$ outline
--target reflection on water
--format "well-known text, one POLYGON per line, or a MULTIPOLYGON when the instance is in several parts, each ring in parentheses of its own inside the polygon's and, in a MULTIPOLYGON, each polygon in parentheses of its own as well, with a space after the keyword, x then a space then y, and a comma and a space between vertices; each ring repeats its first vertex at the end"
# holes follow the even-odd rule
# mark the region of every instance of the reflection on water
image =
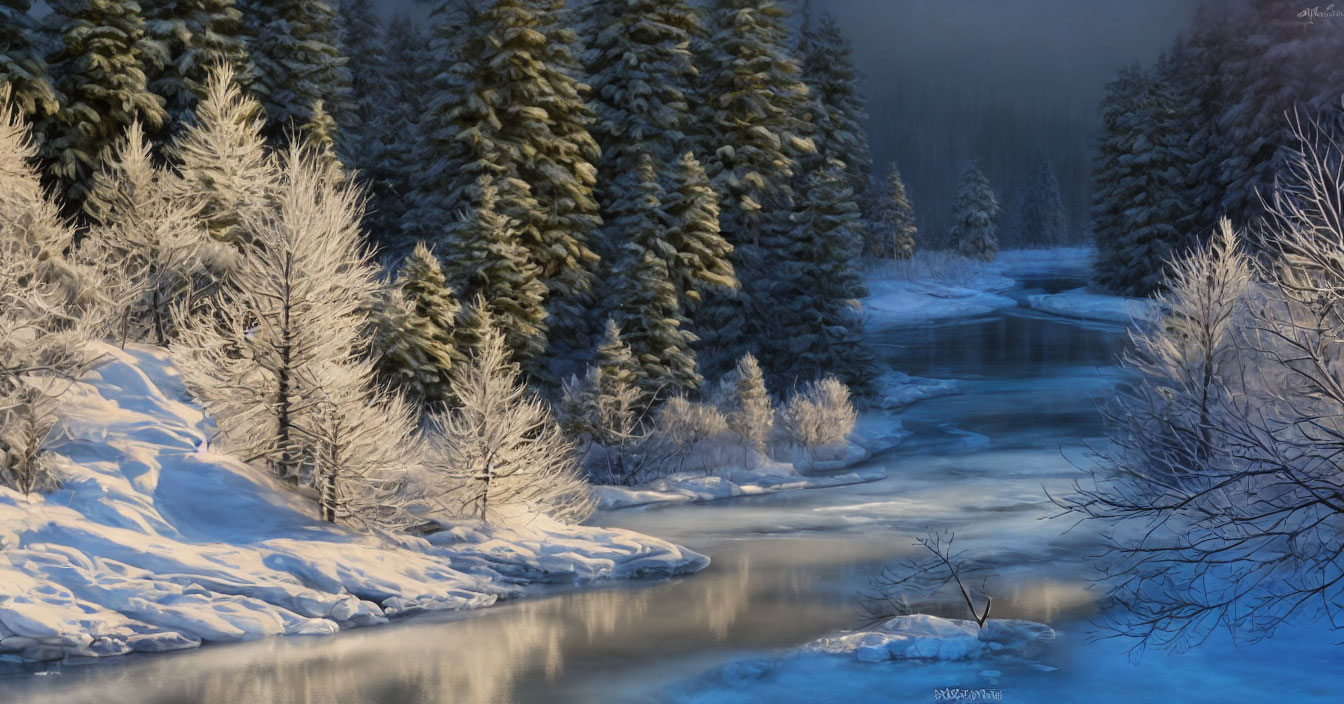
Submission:
MULTIPOLYGON (((668 685, 749 653, 776 653, 856 622, 853 599, 886 562, 914 554, 913 540, 930 527, 956 529, 959 545, 996 566, 994 615, 1054 622, 1091 613, 1082 558, 1096 538, 1082 531, 1062 535, 1040 490, 1072 479, 1079 456, 1078 439, 1098 433, 1094 402, 1114 383, 1107 371, 1124 333, 1104 327, 1089 328, 1017 313, 986 320, 879 332, 874 342, 896 367, 917 375, 969 379, 963 395, 925 401, 898 414, 913 436, 903 445, 872 460, 888 468, 888 479, 870 484, 742 499, 718 505, 673 506, 600 515, 596 521, 667 537, 713 557, 706 572, 673 581, 544 595, 465 615, 430 615, 323 639, 279 639, 65 668, 53 677, 19 675, 0 678, 0 702, 79 704, 83 702, 393 704, 656 701, 668 685)), ((955 600, 936 599, 924 605, 936 614, 963 616, 955 600)))

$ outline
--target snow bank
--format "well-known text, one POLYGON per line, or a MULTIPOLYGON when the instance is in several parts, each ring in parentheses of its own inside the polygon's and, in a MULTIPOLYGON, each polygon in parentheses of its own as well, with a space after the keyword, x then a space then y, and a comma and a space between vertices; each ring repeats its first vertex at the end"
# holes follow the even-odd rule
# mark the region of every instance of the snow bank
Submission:
POLYGON ((1090 247, 1057 247, 1059 248, 1003 250, 999 252, 994 260, 985 265, 987 270, 1008 277, 1030 276, 1073 275, 1085 276, 1090 268, 1094 253, 1094 249, 1090 247))
POLYGON ((997 655, 1015 656, 1029 658, 1039 655, 1044 646, 1055 639, 1055 631, 1046 625, 1029 621, 989 619, 982 630, 974 621, 943 618, 922 614, 895 617, 872 629, 834 634, 823 637, 800 648, 799 654, 822 654, 850 656, 862 662, 876 662, 908 660, 934 660, 951 661, 968 660, 997 655))
POLYGON ((961 388, 957 381, 917 377, 893 369, 889 369, 877 377, 875 383, 877 396, 882 406, 889 409, 910 404, 920 400, 962 393, 961 388))
POLYGON ((462 524, 426 537, 362 534, 315 520, 312 503, 262 472, 209 447, 211 423, 188 398, 164 352, 150 347, 103 348, 106 362, 63 397, 62 438, 55 447, 66 484, 54 494, 26 497, 0 487, 0 657, 37 661, 190 648, 205 642, 239 641, 277 635, 325 635, 419 611, 477 608, 516 594, 529 582, 572 582, 679 574, 704 568, 708 558, 672 544, 624 530, 566 526, 539 515, 505 526, 462 524))
MULTIPOLYGON (((887 477, 883 468, 869 468, 857 471, 811 476, 802 474, 790 463, 768 461, 755 468, 732 467, 720 469, 709 475, 690 472, 676 473, 638 487, 627 487, 606 485, 593 488, 600 510, 612 510, 661 503, 692 503, 794 490, 824 488, 876 481, 887 477)), ((866 450, 851 444, 850 457, 843 461, 851 464, 867 456, 866 450)))
POLYGON ((862 300, 868 326, 889 326, 910 325, 940 320, 981 315, 1017 305, 1017 301, 997 292, 1011 288, 1014 283, 1011 279, 993 276, 984 276, 966 285, 952 285, 933 282, 886 279, 872 279, 868 281, 869 296, 862 300))
POLYGON ((1055 294, 1039 294, 1027 296, 1025 303, 1028 307, 1039 311, 1067 317, 1129 325, 1136 323, 1155 323, 1160 317, 1160 311, 1156 303, 1147 299, 1126 298, 1089 292, 1085 287, 1055 294))

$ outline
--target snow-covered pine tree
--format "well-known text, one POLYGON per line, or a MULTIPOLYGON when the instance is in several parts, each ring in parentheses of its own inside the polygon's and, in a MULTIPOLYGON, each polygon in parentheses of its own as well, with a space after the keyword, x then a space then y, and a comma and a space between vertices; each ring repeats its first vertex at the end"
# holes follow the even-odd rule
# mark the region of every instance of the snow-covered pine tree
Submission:
POLYGON ((700 77, 696 85, 697 129, 693 135, 696 153, 705 155, 705 168, 720 199, 722 232, 734 249, 733 265, 742 286, 736 295, 714 295, 698 317, 697 331, 703 335, 702 369, 717 369, 730 364, 744 350, 756 348, 775 304, 756 283, 766 265, 761 245, 768 229, 788 229, 793 205, 792 181, 799 156, 815 151, 803 122, 809 97, 798 64, 789 52, 788 11, 772 0, 715 0, 708 10, 706 36, 694 44, 700 77))
POLYGON ((716 396, 716 404, 725 415, 730 430, 737 434, 745 446, 763 457, 773 427, 775 413, 772 401, 765 386, 764 376, 755 357, 749 353, 739 359, 734 368, 720 380, 716 396))
POLYGON ((516 241, 526 248, 546 289, 546 306, 565 343, 578 344, 572 336, 582 329, 583 310, 589 300, 597 258, 591 248, 600 220, 594 194, 598 149, 588 130, 593 115, 583 100, 586 87, 572 76, 574 32, 563 24, 567 16, 552 0, 492 0, 463 26, 447 24, 437 27, 435 70, 430 101, 424 116, 424 160, 431 164, 417 184, 417 207, 409 217, 412 230, 406 234, 433 244, 443 236, 444 213, 474 202, 475 179, 489 173, 498 191, 498 211, 516 223, 516 241))
POLYGON ((852 49, 832 14, 823 12, 814 24, 805 20, 798 49, 804 79, 825 113, 812 136, 822 161, 835 160, 843 163, 848 182, 861 209, 868 212, 871 199, 868 193, 872 177, 872 160, 867 137, 866 102, 861 89, 861 78, 853 60, 852 49))
POLYGON ((450 399, 450 374, 466 358, 458 347, 455 333, 461 308, 435 254, 422 243, 402 263, 395 283, 396 297, 388 305, 406 304, 403 309, 374 314, 379 326, 375 348, 379 354, 378 367, 382 377, 430 410, 443 407, 450 399))
POLYGON ((79 247, 79 259, 100 270, 117 307, 117 322, 121 325, 122 340, 130 335, 166 346, 173 327, 172 309, 204 271, 212 242, 198 214, 202 203, 182 197, 175 173, 156 168, 139 123, 134 121, 109 160, 95 176, 85 206, 92 225, 79 247))
POLYGON ((46 20, 59 35, 60 44, 51 61, 53 73, 59 77, 57 89, 65 101, 50 123, 49 136, 43 147, 50 165, 48 174, 57 184, 70 213, 79 213, 94 174, 131 123, 138 120, 149 129, 158 129, 166 119, 162 99, 149 91, 145 72, 147 52, 151 51, 139 5, 133 0, 51 0, 52 15, 46 20))
POLYGON ((669 228, 665 236, 675 255, 668 263, 672 280, 678 291, 683 312, 693 321, 697 309, 711 291, 730 293, 738 288, 738 280, 732 264, 733 247, 721 233, 719 200, 703 168, 692 152, 685 152, 674 166, 672 187, 664 196, 669 228))
MULTIPOLYGON (((426 67, 431 41, 420 24, 401 14, 387 24, 384 36, 385 49, 384 74, 386 103, 373 114, 371 122, 362 123, 373 139, 368 157, 371 162, 361 167, 370 193, 371 209, 364 222, 372 243, 386 253, 395 255, 410 251, 421 240, 402 237, 403 229, 410 229, 407 216, 413 207, 417 173, 433 168, 432 157, 421 149, 420 120, 426 104, 425 89, 429 82, 426 67)), ((441 220, 418 230, 420 237, 441 237, 447 223, 441 220)))
POLYGON ((1344 54, 1344 33, 1337 31, 1315 31, 1298 17, 1303 5, 1295 0, 1251 0, 1249 12, 1239 21, 1238 36, 1243 37, 1228 64, 1233 94, 1228 109, 1221 114, 1218 130, 1225 147, 1221 168, 1223 176, 1221 209, 1239 228, 1258 223, 1264 215, 1262 198, 1268 199, 1275 180, 1295 143, 1290 116, 1296 113, 1310 120, 1338 110, 1344 89, 1344 70, 1339 61, 1322 59, 1344 54))
POLYGON ((237 0, 243 14, 243 27, 256 71, 252 89, 264 106, 268 117, 265 135, 274 142, 285 140, 291 129, 308 122, 312 107, 322 100, 342 130, 342 137, 336 139, 338 150, 345 147, 344 130, 357 128, 352 115, 346 108, 350 103, 351 77, 344 51, 339 22, 329 0, 237 0))
POLYGON ((154 41, 154 50, 146 56, 150 90, 165 100, 169 127, 174 133, 194 115, 197 101, 204 96, 210 70, 217 65, 227 65, 233 69, 236 79, 245 90, 251 83, 254 71, 242 33, 242 14, 231 0, 141 0, 147 36, 154 41))
POLYGON ((245 461, 266 461, 277 475, 293 483, 312 479, 311 462, 319 451, 314 434, 306 431, 323 413, 324 389, 334 374, 361 377, 369 372, 361 360, 366 349, 367 303, 377 292, 376 272, 361 244, 360 221, 363 200, 356 188, 335 180, 314 150, 297 144, 289 146, 280 161, 274 205, 244 215, 243 224, 255 242, 212 298, 212 308, 185 320, 171 348, 187 386, 203 403, 216 422, 225 443, 245 461))
POLYGON ((1124 295, 1148 295, 1160 287, 1167 265, 1186 242, 1177 225, 1187 209, 1181 199, 1186 181, 1180 166, 1186 163, 1172 98, 1166 85, 1156 75, 1136 65, 1122 70, 1117 78, 1109 84, 1100 105, 1101 131, 1093 169, 1091 213, 1097 249, 1093 272, 1096 282, 1107 290, 1124 295))
POLYGON ((973 159, 964 168, 954 205, 953 223, 949 235, 959 253, 970 258, 986 261, 994 259, 998 250, 996 222, 1000 213, 1000 206, 988 179, 979 168, 973 159))
POLYGON ((869 237, 865 248, 868 255, 877 258, 903 260, 911 258, 916 248, 917 229, 913 208, 904 183, 896 166, 893 162, 889 167, 880 199, 877 205, 875 221, 868 231, 869 237))
POLYGON ((464 214, 447 246, 448 276, 453 288, 466 297, 482 296, 492 325, 501 331, 516 363, 527 364, 535 360, 546 350, 547 314, 544 304, 546 290, 538 275, 537 266, 528 255, 528 251, 518 240, 518 223, 498 210, 499 197, 494 181, 489 175, 481 175, 469 196, 474 208, 464 214))
POLYGON ((1018 241, 1031 246, 1057 246, 1063 243, 1067 236, 1067 215, 1063 206, 1058 180, 1050 163, 1043 154, 1037 153, 1034 170, 1027 179, 1017 215, 1018 241))
MULTIPOLYGON (((363 179, 369 180, 379 157, 383 112, 396 112, 403 109, 393 102, 395 85, 390 78, 388 45, 385 39, 383 24, 375 12, 371 0, 343 0, 340 5, 340 18, 351 81, 351 102, 349 110, 353 118, 345 153, 351 168, 359 173, 363 179)), ((377 193, 370 190, 371 210, 375 212, 381 208, 377 193)))
POLYGON ((616 184, 639 168, 640 154, 651 153, 665 163, 689 148, 683 122, 689 110, 688 98, 696 73, 689 47, 691 38, 700 31, 698 16, 685 0, 612 0, 585 4, 581 10, 588 51, 586 67, 596 119, 590 130, 601 148, 599 189, 602 217, 609 223, 639 209, 616 184))
POLYGON ((38 120, 55 114, 60 108, 60 99, 55 90, 43 50, 39 44, 39 32, 37 23, 30 13, 31 0, 0 0, 0 53, 0 86, 7 84, 10 88, 9 100, 30 120, 38 120))
POLYGON ((489 324, 489 313, 483 313, 484 324, 480 329, 480 341, 464 364, 453 373, 452 395, 460 401, 452 410, 431 420, 431 442, 436 450, 429 461, 432 470, 458 478, 464 485, 459 502, 462 513, 485 521, 511 518, 510 511, 540 511, 562 521, 578 522, 590 515, 595 505, 570 446, 551 412, 547 402, 532 395, 523 382, 504 334, 489 324))
POLYGON ((771 373, 789 382, 809 381, 833 372, 856 390, 866 388, 871 380, 872 357, 863 350, 858 299, 867 294, 853 263, 860 254, 863 238, 861 214, 850 189, 847 172, 841 162, 835 160, 810 175, 800 199, 804 204, 790 239, 771 248, 784 262, 771 269, 772 299, 789 302, 774 311, 775 326, 769 344, 771 373))
MULTIPOLYGON (((183 198, 201 203, 200 214, 214 239, 241 248, 252 239, 243 223, 269 206, 277 188, 277 171, 263 137, 264 111, 256 100, 244 94, 235 80, 232 68, 224 66, 213 68, 206 80, 205 91, 196 108, 195 118, 175 138, 170 154, 180 173, 183 198)), ((220 262, 216 269, 227 270, 233 263, 220 262)))
POLYGON ((672 280, 668 264, 680 254, 665 237, 670 233, 663 208, 663 190, 650 155, 645 153, 639 159, 631 194, 632 209, 612 223, 614 231, 622 233, 621 249, 612 270, 610 286, 615 304, 616 318, 641 370, 639 384, 649 396, 662 396, 670 392, 698 390, 702 380, 697 370, 696 354, 691 347, 697 338, 687 329, 677 290, 672 280))

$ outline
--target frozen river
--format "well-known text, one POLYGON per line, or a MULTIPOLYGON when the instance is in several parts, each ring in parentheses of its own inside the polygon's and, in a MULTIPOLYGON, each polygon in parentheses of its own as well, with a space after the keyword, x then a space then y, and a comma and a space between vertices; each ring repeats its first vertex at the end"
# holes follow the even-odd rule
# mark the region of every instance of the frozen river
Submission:
MULTIPOLYGON (((1185 657, 1150 652, 1135 666, 1120 641, 1088 642, 1087 621, 1097 608, 1086 557, 1098 543, 1093 529, 1055 520, 1043 490, 1066 489, 1102 432, 1096 406, 1119 378, 1113 361, 1126 336, 1119 327, 1080 323, 1010 309, 980 318, 871 332, 873 348, 897 369, 916 375, 960 380, 962 394, 926 400, 890 414, 912 432, 902 445, 870 460, 888 471, 887 479, 869 484, 726 501, 599 514, 593 521, 669 538, 713 557, 707 571, 684 579, 547 594, 470 614, 426 616, 322 639, 287 638, 63 668, 48 676, 14 676, 0 680, 0 702, 129 702, 234 704, 274 702, 416 704, 496 702, 932 702, 937 687, 994 688, 1009 702, 1344 701, 1340 649, 1329 636, 1308 628, 1238 651, 1218 642, 1185 657), (994 617, 1032 619, 1056 625, 1061 636, 1042 667, 975 663, 915 665, 863 664, 821 656, 777 662, 775 656, 826 632, 855 625, 854 597, 887 561, 914 554, 910 543, 929 528, 954 529, 959 546, 996 566, 994 617)), ((1051 290, 1077 285, 1076 280, 1025 280, 1024 287, 1051 290)), ((961 618, 955 604, 928 603, 925 610, 961 618)))

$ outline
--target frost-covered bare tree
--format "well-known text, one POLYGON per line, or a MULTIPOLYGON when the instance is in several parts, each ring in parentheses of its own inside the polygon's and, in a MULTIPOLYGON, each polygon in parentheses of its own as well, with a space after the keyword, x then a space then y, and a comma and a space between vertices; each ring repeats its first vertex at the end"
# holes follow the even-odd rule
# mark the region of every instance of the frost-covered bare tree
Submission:
POLYGON ((916 613, 911 599, 930 599, 952 584, 957 588, 955 598, 966 606, 967 614, 982 629, 988 619, 993 601, 987 585, 992 576, 988 565, 954 549, 955 534, 931 531, 927 535, 916 540, 915 544, 928 554, 924 557, 888 565, 859 596, 859 609, 866 624, 875 624, 895 617, 916 613))
POLYGON ((203 202, 184 196, 180 181, 175 173, 155 167, 139 122, 133 122, 110 159, 95 176, 84 206, 93 224, 79 247, 79 259, 104 272, 103 279, 119 309, 115 312, 123 339, 130 335, 166 346, 172 326, 171 308, 204 273, 204 267, 217 243, 210 239, 199 215, 203 202))
POLYGON ((36 167, 37 150, 20 112, 9 101, 9 88, 0 86, 0 483, 27 494, 49 488, 58 481, 45 449, 56 428, 56 397, 91 365, 85 343, 104 334, 105 306, 96 273, 68 260, 64 254, 73 244, 73 230, 60 218, 60 207, 45 195, 36 167))
POLYGON ((1202 642, 1218 628, 1250 641, 1269 636, 1281 625, 1297 617, 1326 617, 1335 626, 1344 626, 1344 477, 1339 460, 1344 447, 1344 325, 1344 183, 1340 146, 1318 130, 1299 129, 1300 146, 1270 202, 1266 242, 1269 259, 1256 282, 1225 223, 1214 241, 1177 265, 1169 277, 1165 326, 1137 337, 1139 382, 1109 413, 1114 448, 1074 495, 1055 498, 1068 512, 1113 523, 1105 565, 1115 631, 1139 638, 1137 647, 1189 648, 1202 642))
POLYGON ((253 242, 208 306, 185 323, 172 347, 189 389, 201 399, 214 418, 227 445, 248 461, 266 461, 278 476, 296 484, 306 476, 314 453, 310 439, 301 432, 307 416, 321 412, 326 402, 326 381, 332 367, 350 370, 364 352, 367 302, 377 290, 376 272, 360 239, 363 198, 355 187, 334 181, 318 155, 304 145, 293 145, 282 155, 270 180, 278 184, 272 207, 239 212, 247 240, 253 242))
POLYGON ((779 412, 777 423, 791 442, 814 453, 820 448, 844 446, 857 421, 857 413, 852 403, 849 388, 838 379, 831 375, 808 383, 792 395, 779 412))
MULTIPOLYGON (((578 522, 590 515, 595 505, 571 447, 551 412, 548 402, 534 396, 523 384, 502 333, 492 325, 485 325, 467 362, 452 373, 452 394, 458 405, 431 420, 431 470, 463 482, 457 497, 460 512, 488 521, 504 508, 540 511, 560 520, 578 522)), ((477 315, 487 316, 485 303, 479 296, 473 305, 477 315)))

